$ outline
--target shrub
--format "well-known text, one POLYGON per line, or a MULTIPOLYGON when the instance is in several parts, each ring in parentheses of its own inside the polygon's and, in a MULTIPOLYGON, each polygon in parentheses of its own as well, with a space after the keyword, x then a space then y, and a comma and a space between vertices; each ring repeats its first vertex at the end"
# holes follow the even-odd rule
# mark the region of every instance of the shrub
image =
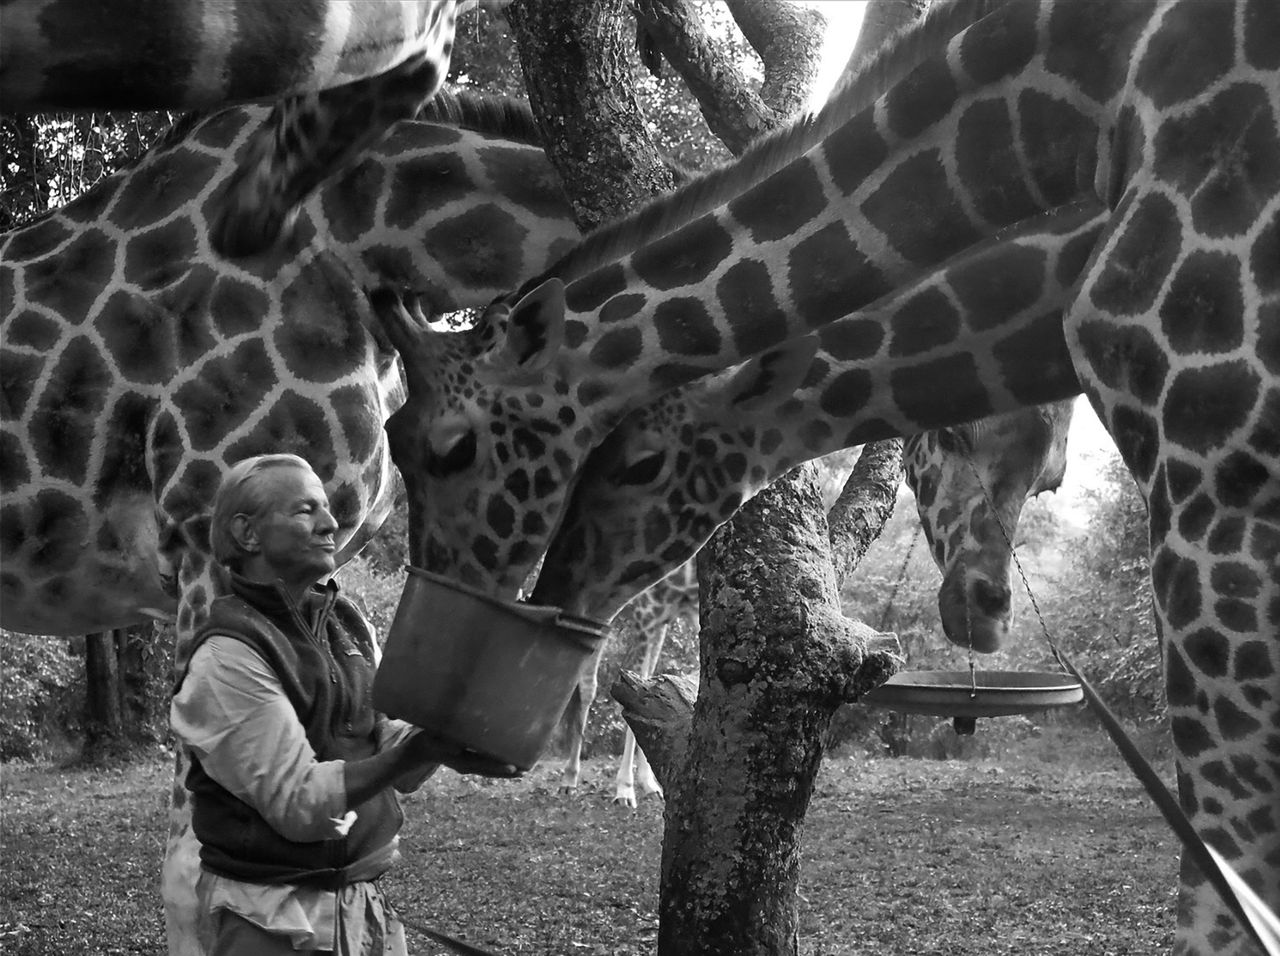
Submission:
POLYGON ((70 651, 67 639, 0 631, 0 759, 34 759, 45 754, 50 737, 61 734, 72 721, 76 698, 74 688, 82 673, 80 663, 70 651))

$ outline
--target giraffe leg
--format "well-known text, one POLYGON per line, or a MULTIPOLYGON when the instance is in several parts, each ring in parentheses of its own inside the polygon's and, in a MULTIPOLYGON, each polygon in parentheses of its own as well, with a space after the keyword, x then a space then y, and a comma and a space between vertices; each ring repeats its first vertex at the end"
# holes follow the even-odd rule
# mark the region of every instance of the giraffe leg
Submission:
MULTIPOLYGON (((638 779, 642 794, 662 794, 662 789, 655 777, 642 749, 638 747, 632 731, 627 727, 621 760, 616 779, 614 803, 633 808, 637 806, 636 783, 638 779)), ((647 631, 640 671, 642 678, 647 679, 653 676, 664 645, 670 623, 668 622, 647 631)))
MULTIPOLYGON (((161 873, 161 895, 164 907, 169 956, 204 956, 205 949, 198 935, 199 915, 195 887, 200 874, 199 844, 191 825, 191 796, 185 784, 190 759, 184 748, 178 747, 169 814, 169 830, 161 873)), ((211 597, 218 592, 217 568, 206 557, 183 547, 176 560, 179 582, 179 598, 174 659, 175 677, 184 673, 195 632, 207 617, 211 597)))
POLYGON ((628 726, 625 735, 623 748, 615 781, 615 793, 613 799, 614 804, 631 808, 637 807, 637 797, 635 787, 635 766, 637 759, 643 759, 642 752, 637 747, 634 735, 628 726))
POLYGON ((228 182, 211 225, 211 241, 216 252, 232 259, 261 253, 278 242, 297 216, 302 202, 324 181, 336 175, 382 138, 394 122, 411 118, 442 86, 448 67, 452 43, 454 11, 445 3, 432 14, 438 18, 434 31, 442 38, 433 49, 426 50, 383 74, 319 92, 292 97, 277 105, 260 131, 248 143, 236 173, 228 182))
POLYGON ((567 751, 565 764, 561 772, 559 789, 563 794, 575 791, 580 782, 582 748, 590 706, 595 697, 598 684, 598 669, 602 658, 603 642, 583 668, 576 686, 567 705, 564 718, 567 728, 567 751))
POLYGON ((203 956, 204 950, 197 933, 198 913, 195 889, 200 870, 199 845, 191 826, 190 797, 184 783, 189 761, 185 751, 179 748, 175 761, 175 776, 172 790, 166 851, 161 871, 161 893, 165 912, 166 932, 169 956, 203 956))

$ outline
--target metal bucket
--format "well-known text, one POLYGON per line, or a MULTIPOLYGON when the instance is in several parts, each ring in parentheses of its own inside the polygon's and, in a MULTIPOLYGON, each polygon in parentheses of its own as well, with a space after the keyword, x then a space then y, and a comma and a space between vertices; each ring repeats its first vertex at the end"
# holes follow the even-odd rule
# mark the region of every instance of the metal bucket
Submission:
POLYGON ((549 742, 583 668, 609 630, 606 624, 566 614, 557 608, 504 601, 423 570, 411 566, 373 685, 374 707, 389 716, 401 718, 450 741, 524 770, 533 766, 549 742))

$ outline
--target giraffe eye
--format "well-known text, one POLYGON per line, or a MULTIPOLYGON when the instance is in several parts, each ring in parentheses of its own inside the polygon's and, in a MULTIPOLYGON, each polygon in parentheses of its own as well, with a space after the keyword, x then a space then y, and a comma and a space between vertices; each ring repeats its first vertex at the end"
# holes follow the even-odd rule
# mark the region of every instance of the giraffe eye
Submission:
POLYGON ((648 485, 657 479, 666 459, 666 455, 659 453, 650 453, 633 461, 629 461, 611 473, 610 477, 617 485, 648 485))
POLYGON ((439 478, 446 477, 472 465, 476 459, 477 445, 475 430, 468 430, 456 438, 443 454, 439 454, 434 451, 428 456, 425 466, 428 475, 439 478))
POLYGON ((968 451, 971 444, 966 433, 959 429, 942 429, 937 432, 937 440, 939 448, 946 453, 962 453, 968 451))

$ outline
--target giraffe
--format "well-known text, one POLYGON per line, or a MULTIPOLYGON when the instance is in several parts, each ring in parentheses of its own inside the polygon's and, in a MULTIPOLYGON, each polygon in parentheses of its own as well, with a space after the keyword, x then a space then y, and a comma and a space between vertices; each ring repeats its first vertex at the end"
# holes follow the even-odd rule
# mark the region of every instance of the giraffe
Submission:
MULTIPOLYGON (((631 599, 612 624, 615 635, 632 630, 639 636, 643 653, 638 672, 642 678, 653 677, 670 628, 683 620, 696 627, 698 611, 698 583, 695 564, 691 559, 631 599)), ((567 756, 560 775, 560 788, 563 793, 576 789, 580 782, 582 744, 590 708, 597 694, 599 670, 606 644, 602 641, 592 656, 585 664, 567 705, 561 724, 567 728, 566 743, 567 756)), ((613 803, 631 808, 637 807, 637 782, 642 794, 660 793, 661 789, 642 750, 638 749, 634 735, 628 725, 624 732, 624 743, 615 777, 613 803)))
MULTIPOLYGON (((79 634, 158 617, 176 619, 178 667, 218 585, 209 557, 208 511, 213 492, 228 463, 256 452, 286 450, 307 456, 324 481, 340 527, 341 561, 360 548, 391 507, 394 478, 381 424, 404 394, 392 353, 371 332, 363 286, 394 283, 425 290, 431 306, 443 312, 479 304, 546 266, 577 237, 555 178, 526 121, 519 140, 422 122, 402 123, 345 176, 325 186, 304 205, 295 237, 260 261, 231 263, 212 255, 205 227, 211 200, 270 115, 255 105, 181 122, 132 167, 104 180, 69 205, 0 238, 0 611, 4 628, 46 634, 79 634)), ((180 761, 163 885, 172 952, 192 953, 195 847, 189 828, 180 761)), ((463 121, 483 126, 487 116, 453 105, 463 121)))
MULTIPOLYGON (((628 417, 609 436, 598 468, 585 467, 543 566, 532 600, 606 620, 639 606, 649 614, 662 607, 696 616, 697 581, 690 562, 723 515, 732 511, 799 462, 863 441, 865 428, 880 428, 883 409, 863 405, 839 414, 815 416, 794 383, 800 373, 824 383, 858 368, 827 350, 810 362, 824 371, 780 374, 777 362, 758 370, 769 380, 755 382, 755 367, 677 389, 628 417), (680 570, 652 584, 652 553, 690 555, 680 570), (745 461, 752 477, 749 488, 730 481, 732 455, 745 461), (702 443, 714 443, 721 468, 710 466, 695 451, 702 443), (790 417, 780 416, 761 392, 789 401, 790 417), (742 393, 750 398, 746 407, 735 399, 742 393), (745 388, 740 380, 744 374, 754 375, 745 388), (670 584, 683 571, 682 587, 670 584), (643 479, 641 495, 632 475, 643 479)), ((1014 411, 910 438, 904 451, 907 480, 916 494, 921 522, 944 580, 938 596, 944 631, 953 642, 985 653, 997 650, 1010 625, 1009 552, 995 515, 1012 534, 1026 498, 1061 483, 1072 401, 1014 411)), ((1033 235, 960 261, 890 308, 913 316, 935 298, 956 303, 977 274, 1022 266, 1033 280, 1042 271, 1070 284, 1079 270, 1081 246, 1093 237, 1098 224, 1089 219, 1080 230, 1033 235)), ((562 790, 578 785, 582 732, 596 689, 597 656, 586 668, 568 708, 568 756, 562 776, 562 790)), ((635 806, 626 747, 615 787, 615 802, 635 806)), ((1047 298, 1062 295, 1052 288, 1020 304, 1030 322, 1037 318, 1047 298)), ((835 341, 843 334, 837 322, 826 334, 835 341)))
POLYGON ((1065 472, 1067 439, 1076 400, 1068 398, 910 437, 904 442, 903 455, 906 480, 914 495, 923 532, 943 578, 938 594, 939 616, 949 642, 982 653, 998 650, 1008 636, 1011 620, 1011 546, 1024 503, 1036 495, 1059 488, 1065 472))
MULTIPOLYGON (((552 539, 585 461, 623 417, 677 386, 716 373, 912 288, 957 257, 1038 221, 1099 217, 1080 272, 1036 331, 991 312, 976 330, 947 305, 935 319, 874 317, 845 353, 875 354, 886 334, 898 333, 898 369, 881 379, 870 368, 832 383, 816 400, 836 409, 874 399, 903 409, 883 435, 936 427, 1085 392, 1133 475, 1150 509, 1151 565, 1182 802, 1198 831, 1273 908, 1280 908, 1280 825, 1275 812, 1280 647, 1273 632, 1280 591, 1272 502, 1277 499, 1275 334, 1280 278, 1280 24, 1273 0, 1012 0, 994 5, 957 0, 897 39, 813 118, 803 119, 729 166, 587 239, 548 274, 491 307, 474 330, 456 336, 418 328, 396 345, 406 363, 407 404, 387 422, 392 453, 409 486, 412 554, 427 567, 510 596, 552 539), (1039 365, 1031 376, 1055 381, 1011 391, 1003 379, 1039 365), (983 335, 992 340, 981 363, 971 353, 983 335)), ((1180 953, 1248 953, 1255 949, 1203 876, 1183 860, 1175 948, 1180 953)), ((683 557, 656 554, 657 574, 683 557)), ((969 290, 978 298, 998 291, 990 282, 969 290)))
MULTIPOLYGON (((999 486, 1001 515, 1014 518, 1032 480, 1031 468, 1042 462, 1046 481, 1060 470, 1068 415, 1054 412, 1052 429, 1038 430, 1039 413, 1018 408, 1029 401, 1051 401, 1080 388, 1068 365, 1057 303, 1075 280, 1101 225, 1097 216, 1086 212, 1064 222, 1040 222, 958 257, 911 289, 725 372, 677 388, 626 417, 591 454, 579 474, 533 590, 533 600, 606 621, 662 574, 665 561, 686 561, 700 549, 718 525, 771 482, 801 462, 899 432, 915 433, 930 422, 910 417, 945 381, 919 378, 897 391, 871 389, 856 402, 823 401, 832 389, 868 371, 883 381, 918 363, 930 344, 932 316, 981 309, 964 319, 978 331, 996 314, 1003 320, 991 332, 972 335, 968 352, 978 366, 996 367, 1002 350, 1015 348, 1023 364, 1003 378, 994 409, 1010 408, 1007 421, 991 415, 983 431, 997 439, 984 444, 979 465, 996 471, 987 487, 999 486), (984 275, 1019 276, 1004 283, 998 297, 969 298, 984 275), (1001 460, 1000 436, 1009 442, 1006 460, 1001 460), (877 350, 860 346, 870 333, 877 350), (901 345, 908 334, 914 337, 910 350, 901 345)), ((988 650, 981 632, 1002 633, 1008 622, 998 614, 979 622, 977 594, 971 594, 969 628, 949 612, 946 631, 964 644, 979 623, 977 649, 988 650)), ((385 296, 379 318, 398 347, 421 320, 385 296)), ((956 482, 932 501, 966 514, 978 514, 977 489, 956 482)), ((950 535, 953 517, 925 511, 920 515, 927 532, 950 535)), ((951 475, 966 467, 958 444, 939 449, 951 475)), ((995 544, 983 528, 969 526, 964 544, 985 549, 995 544)), ((920 480, 932 459, 904 456, 913 480, 920 480)), ((931 448, 953 439, 925 437, 931 448)), ((933 551, 946 575, 943 554, 933 551)))
MULTIPOLYGON (((1009 538, 1015 534, 1023 505, 1033 497, 1059 488, 1065 472, 1067 440, 1075 399, 1021 409, 909 437, 903 444, 904 478, 915 496, 919 518, 933 558, 943 576, 938 596, 941 623, 950 642, 982 652, 996 651, 1008 635, 1012 616, 1009 538)), ((631 599, 615 618, 615 631, 633 628, 641 635, 643 654, 639 677, 652 678, 669 626, 682 619, 698 622, 698 582, 693 559, 631 599)), ((594 541, 625 547, 630 539, 616 531, 631 524, 609 506, 613 494, 594 499, 581 481, 561 526, 566 532, 580 520, 591 528, 580 533, 594 541)), ((569 757, 562 773, 562 790, 578 786, 582 731, 597 685, 598 656, 587 665, 567 709, 569 757)), ((614 803, 635 808, 637 773, 642 793, 661 793, 628 726, 615 782, 614 803)), ((565 596, 585 593, 588 585, 573 578, 584 569, 558 567, 553 556, 550 580, 568 574, 565 596)), ((758 438, 750 453, 760 455, 759 439, 769 428, 736 421, 743 434, 758 438)), ((579 609, 594 616, 608 614, 610 605, 579 609)), ((705 440, 711 428, 702 428, 697 435, 705 440)), ((614 555, 612 566, 624 559, 614 555)), ((671 420, 692 422, 677 415, 671 420)))
POLYGON ((240 171, 225 182, 212 223, 213 249, 231 257, 253 256, 266 250, 296 218, 302 201, 323 181, 354 161, 398 120, 410 117, 441 88, 449 65, 459 4, 452 0, 339 0, 272 6, 249 0, 211 0, 197 5, 171 0, 148 4, 143 16, 132 1, 104 0, 92 4, 63 0, 9 0, 4 7, 4 30, 0 32, 0 108, 8 112, 177 109, 208 110, 232 104, 279 99, 270 121, 257 127, 252 144, 243 151, 240 171))

